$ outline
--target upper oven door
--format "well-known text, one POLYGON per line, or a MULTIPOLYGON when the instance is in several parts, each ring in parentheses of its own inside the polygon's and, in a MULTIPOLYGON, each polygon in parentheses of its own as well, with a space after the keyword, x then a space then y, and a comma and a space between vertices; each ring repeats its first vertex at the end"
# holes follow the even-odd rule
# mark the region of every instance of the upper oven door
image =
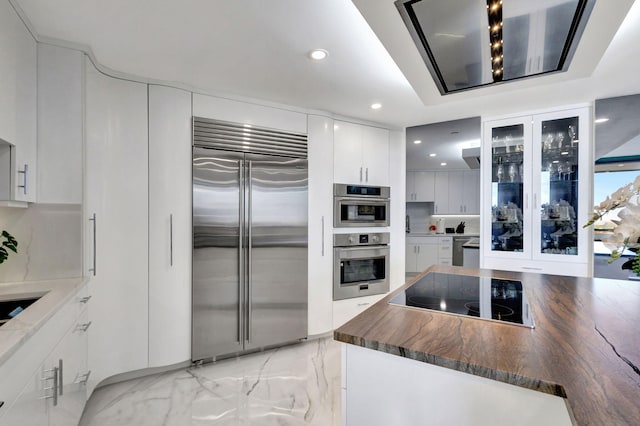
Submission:
POLYGON ((389 226, 389 200, 360 199, 347 197, 334 197, 334 227, 362 227, 377 226, 384 227, 389 226))

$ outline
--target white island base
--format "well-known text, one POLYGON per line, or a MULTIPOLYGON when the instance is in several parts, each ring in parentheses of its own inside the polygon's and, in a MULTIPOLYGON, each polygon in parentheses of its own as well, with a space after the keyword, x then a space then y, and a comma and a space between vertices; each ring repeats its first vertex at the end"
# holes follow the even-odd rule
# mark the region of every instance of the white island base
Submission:
POLYGON ((488 425, 495 426, 532 425, 573 425, 564 398, 532 390, 374 350, 348 344, 342 344, 342 405, 343 425, 354 426, 459 425, 488 425))

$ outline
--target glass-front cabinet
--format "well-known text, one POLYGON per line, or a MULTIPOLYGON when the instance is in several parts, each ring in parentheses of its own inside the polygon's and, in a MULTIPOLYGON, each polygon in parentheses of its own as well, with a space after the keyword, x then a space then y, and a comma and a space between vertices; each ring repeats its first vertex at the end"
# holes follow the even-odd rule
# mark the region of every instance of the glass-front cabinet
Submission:
POLYGON ((580 108, 506 119, 485 121, 483 137, 483 206, 481 216, 483 233, 482 242, 483 267, 488 268, 583 276, 589 275, 591 250, 588 231, 582 228, 591 212, 591 130, 589 107, 580 108))

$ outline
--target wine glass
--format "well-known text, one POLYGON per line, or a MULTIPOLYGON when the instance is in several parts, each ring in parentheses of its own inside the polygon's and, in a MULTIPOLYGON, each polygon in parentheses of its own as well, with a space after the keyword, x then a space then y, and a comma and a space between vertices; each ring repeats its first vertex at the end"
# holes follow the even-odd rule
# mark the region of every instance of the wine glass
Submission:
POLYGON ((558 176, 558 179, 556 180, 563 180, 564 178, 565 168, 564 164, 560 163, 557 163, 556 168, 558 176))
POLYGON ((544 151, 548 151, 551 149, 553 142, 554 138, 552 133, 547 133, 546 135, 543 143, 544 151))
POLYGON ((514 182, 517 175, 517 169, 515 164, 513 163, 512 162, 509 166, 508 173, 510 180, 510 182, 514 182))
POLYGON ((577 142, 577 137, 576 126, 572 125, 569 125, 568 128, 568 134, 571 141, 571 146, 575 146, 575 145, 578 141, 577 142))
POLYGON ((504 168, 502 164, 499 164, 497 168, 496 174, 498 181, 498 182, 502 182, 502 181, 504 177, 504 168))
POLYGON ((551 161, 550 160, 547 164, 546 168, 549 173, 549 179, 550 181, 553 180, 554 172, 554 163, 551 161))
POLYGON ((565 161, 563 168, 565 175, 566 175, 565 180, 570 180, 570 177, 572 173, 572 165, 569 161, 565 161))
POLYGON ((558 144, 557 146, 560 150, 563 146, 563 142, 565 137, 564 135, 564 132, 558 132, 557 135, 558 144))

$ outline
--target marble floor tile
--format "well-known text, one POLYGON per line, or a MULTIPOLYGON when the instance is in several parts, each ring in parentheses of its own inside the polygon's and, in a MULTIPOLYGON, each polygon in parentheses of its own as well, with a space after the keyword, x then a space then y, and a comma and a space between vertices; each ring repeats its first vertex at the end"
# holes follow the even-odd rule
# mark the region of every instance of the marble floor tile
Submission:
POLYGON ((205 425, 254 425, 258 426, 283 425, 308 425, 337 426, 341 424, 340 364, 341 360, 340 344, 331 338, 323 338, 281 348, 220 361, 202 366, 154 375, 106 386, 95 391, 87 404, 80 425, 87 426, 164 425, 168 426, 205 425))

